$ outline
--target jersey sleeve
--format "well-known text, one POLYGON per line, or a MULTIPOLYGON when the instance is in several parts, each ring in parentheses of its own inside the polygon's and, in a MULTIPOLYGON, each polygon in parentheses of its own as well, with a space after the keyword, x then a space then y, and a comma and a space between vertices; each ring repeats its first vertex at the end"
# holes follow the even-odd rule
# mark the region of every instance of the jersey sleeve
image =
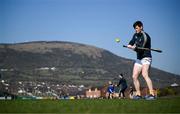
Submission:
POLYGON ((118 85, 116 86, 120 86, 121 82, 122 84, 122 79, 120 79, 118 85))
POLYGON ((129 43, 129 45, 133 45, 132 46, 135 44, 136 40, 135 35, 136 37, 135 33, 129 43))

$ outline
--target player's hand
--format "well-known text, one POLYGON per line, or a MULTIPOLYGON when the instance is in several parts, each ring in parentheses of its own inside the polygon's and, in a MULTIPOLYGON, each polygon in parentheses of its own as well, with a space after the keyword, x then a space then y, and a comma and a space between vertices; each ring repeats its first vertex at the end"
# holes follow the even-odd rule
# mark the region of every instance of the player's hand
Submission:
POLYGON ((127 45, 128 48, 134 50, 136 49, 136 46, 135 45, 131 46, 133 45, 127 45))

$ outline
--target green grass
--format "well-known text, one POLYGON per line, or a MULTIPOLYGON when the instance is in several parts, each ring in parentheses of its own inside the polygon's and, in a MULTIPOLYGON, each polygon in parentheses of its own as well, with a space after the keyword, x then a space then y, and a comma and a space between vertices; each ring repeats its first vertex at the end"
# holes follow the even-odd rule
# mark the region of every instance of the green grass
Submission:
POLYGON ((15 100, 7 101, 1 100, 0 103, 0 113, 64 113, 62 114, 69 113, 176 113, 180 112, 180 97, 176 97, 178 98, 170 98, 158 99, 153 101, 137 100, 139 101, 125 99, 121 100, 117 99, 110 100, 106 99, 98 99, 92 100, 88 99, 80 100, 15 100))

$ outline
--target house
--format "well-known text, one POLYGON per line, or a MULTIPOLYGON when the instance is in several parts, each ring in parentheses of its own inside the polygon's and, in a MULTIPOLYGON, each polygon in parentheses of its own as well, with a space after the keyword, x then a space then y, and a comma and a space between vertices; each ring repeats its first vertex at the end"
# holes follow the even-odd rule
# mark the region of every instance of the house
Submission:
POLYGON ((170 85, 172 86, 170 87, 175 87, 180 86, 176 83, 174 83, 170 85))
MULTIPOLYGON (((141 87, 141 95, 144 96, 149 95, 149 89, 147 87, 143 87, 142 89, 141 87)), ((158 89, 154 88, 154 93, 156 97, 157 95, 157 90, 158 89)))
POLYGON ((97 98, 101 97, 101 91, 96 88, 93 90, 90 89, 86 91, 86 97, 89 98, 97 98))

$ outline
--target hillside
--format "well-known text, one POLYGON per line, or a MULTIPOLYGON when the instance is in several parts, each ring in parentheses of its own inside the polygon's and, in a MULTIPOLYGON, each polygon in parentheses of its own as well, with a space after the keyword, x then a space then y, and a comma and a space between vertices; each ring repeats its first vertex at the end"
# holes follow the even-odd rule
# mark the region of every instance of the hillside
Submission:
MULTIPOLYGON (((53 41, 49 42, 41 41, 36 42, 31 42, 12 44, 0 44, 0 60, 1 78, 10 82, 13 81, 43 81, 63 83, 74 84, 80 84, 98 86, 104 85, 107 81, 112 80, 117 82, 117 75, 122 72, 130 85, 132 82, 131 74, 132 72, 133 62, 132 60, 120 57, 106 50, 92 46, 75 43, 67 42, 53 41)), ((155 87, 161 87, 168 86, 175 82, 179 84, 180 80, 180 76, 175 75, 152 67, 151 72, 151 76, 153 80, 155 87)))

